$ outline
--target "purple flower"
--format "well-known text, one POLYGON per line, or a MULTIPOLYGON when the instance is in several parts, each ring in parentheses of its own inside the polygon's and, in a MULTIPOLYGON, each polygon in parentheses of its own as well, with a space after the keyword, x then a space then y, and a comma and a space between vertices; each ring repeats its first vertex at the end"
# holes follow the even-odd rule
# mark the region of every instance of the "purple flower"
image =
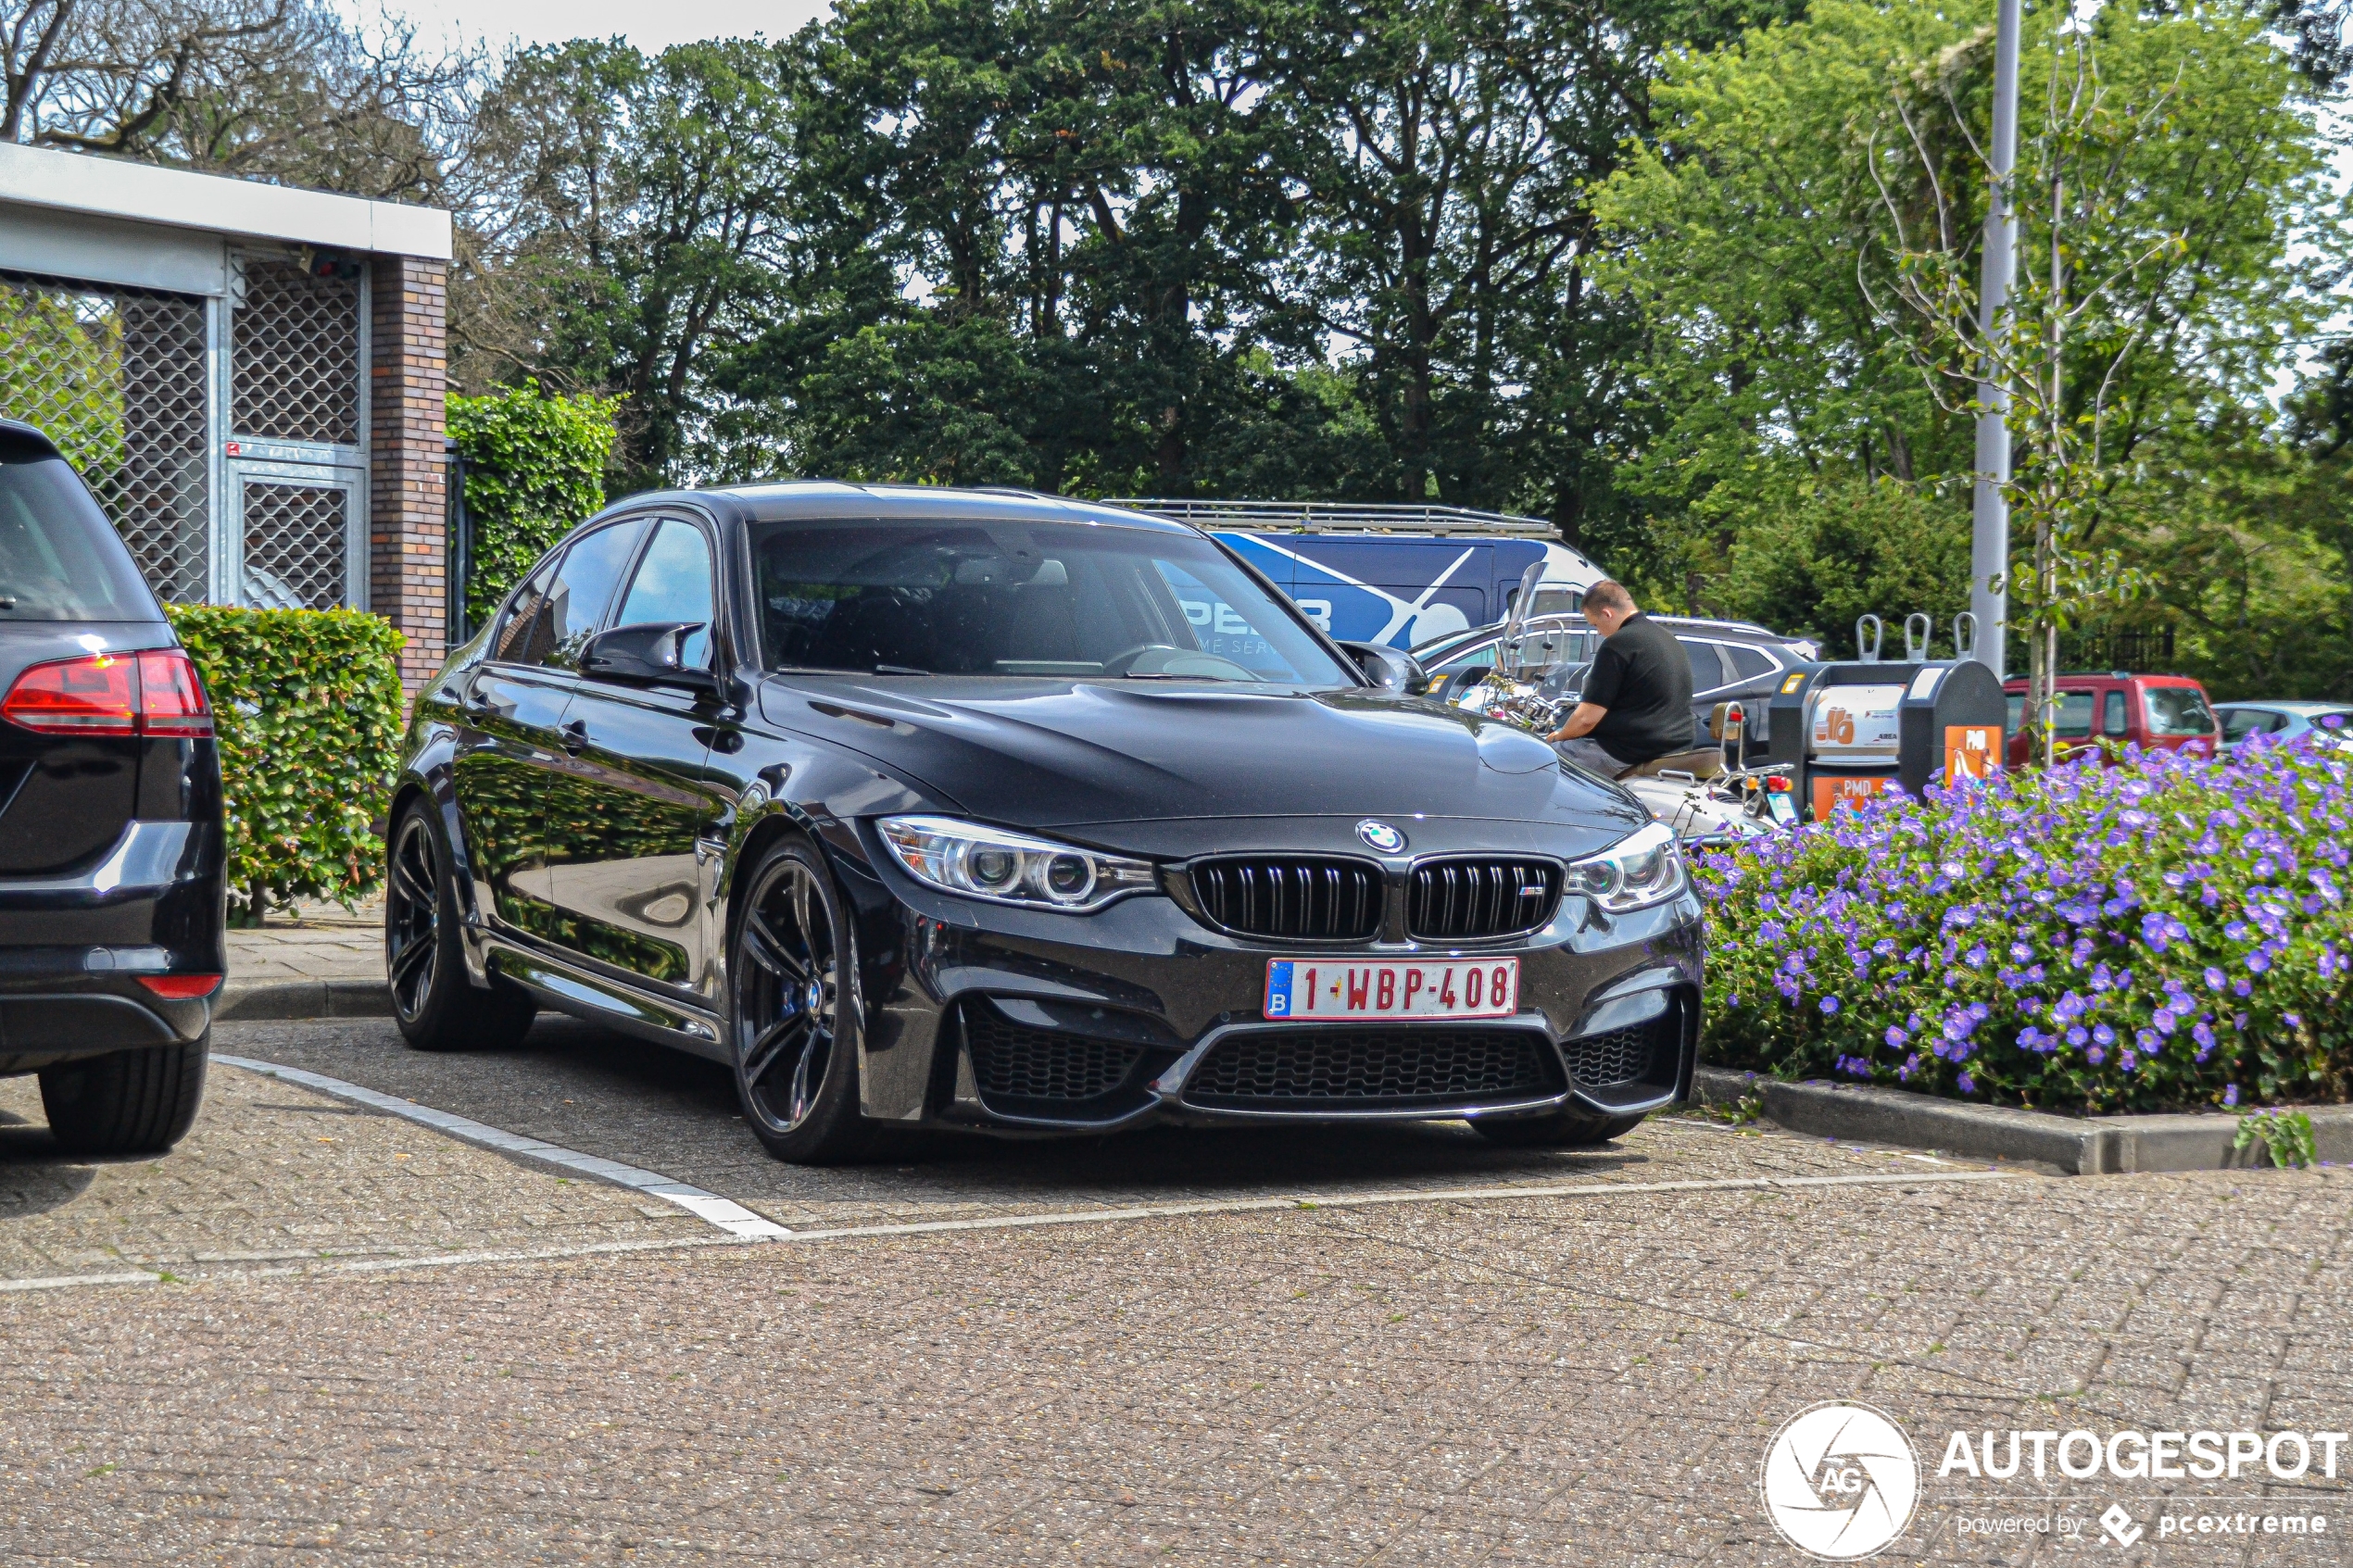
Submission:
POLYGON ((1965 1072, 1958 1075, 1956 1083, 1963 1095, 1973 1095, 1975 1091, 1975 1085, 1971 1075, 1965 1072))
POLYGON ((1838 1013, 1842 1006, 1841 999, 1835 996, 1826 996, 1820 999, 1819 1008, 1822 1014, 1833 1016, 1838 1013))
POLYGON ((2222 1102, 2227 1107, 2235 1107, 2239 1100, 2239 1087, 2235 1083, 2226 1085, 2222 1102))

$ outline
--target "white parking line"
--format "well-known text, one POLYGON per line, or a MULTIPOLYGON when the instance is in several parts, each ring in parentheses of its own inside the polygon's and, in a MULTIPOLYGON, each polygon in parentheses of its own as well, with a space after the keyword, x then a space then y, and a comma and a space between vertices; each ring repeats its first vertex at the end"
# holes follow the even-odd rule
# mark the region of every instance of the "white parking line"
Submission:
MULTIPOLYGON (((1590 1181, 1511 1186, 1459 1187, 1149 1204, 958 1220, 855 1225, 796 1231, 761 1220, 766 1229, 721 1236, 650 1238, 537 1249, 498 1249, 370 1259, 345 1259, 254 1268, 201 1268, 202 1280, 379 1273, 469 1264, 537 1261, 749 1244, 891 1237, 942 1233, 1021 1229, 1175 1217, 1452 1201, 1491 1201, 1509 1198, 1617 1197, 1666 1193, 1925 1185, 2019 1179, 1999 1169, 1842 1176, 1731 1178, 1649 1183, 1590 1181)), ((0 1280, 0 1293, 94 1286, 191 1283, 190 1278, 160 1267, 140 1272, 0 1280)), ((258 1063, 254 1069, 295 1082, 334 1080, 258 1063)), ((587 1165, 566 1167, 602 1178, 603 1168, 635 1169, 581 1155, 587 1165)), ((730 1200, 700 1195, 732 1210, 730 1200)), ((447 1119, 466 1126, 481 1127, 461 1118, 447 1119)), ((412 1118, 439 1130, 440 1122, 412 1118)), ((215 1058, 243 1067, 241 1060, 215 1058)), ((409 1111, 424 1110, 402 1100, 409 1111)), ((669 1183, 693 1194, 699 1190, 669 1183)))
POLYGON ((671 1202, 738 1239, 770 1239, 792 1236, 789 1230, 723 1197, 653 1172, 523 1136, 321 1073, 215 1052, 213 1061, 295 1084, 424 1125, 459 1141, 575 1173, 671 1202))

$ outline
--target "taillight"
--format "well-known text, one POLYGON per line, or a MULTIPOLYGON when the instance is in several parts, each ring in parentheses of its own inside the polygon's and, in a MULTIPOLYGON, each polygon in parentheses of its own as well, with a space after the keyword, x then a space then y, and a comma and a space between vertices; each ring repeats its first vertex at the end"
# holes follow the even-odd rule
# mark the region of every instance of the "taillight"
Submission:
POLYGON ((208 736, 214 733, 213 721, 193 662, 178 648, 130 654, 98 654, 31 666, 22 672, 0 704, 0 717, 36 733, 61 734, 208 736))
POLYGON ((31 666, 21 674, 0 705, 0 716, 29 729, 46 734, 130 734, 135 731, 138 714, 138 674, 135 656, 102 654, 31 666))
POLYGON ((211 995, 221 984, 223 976, 217 973, 212 974, 144 975, 138 977, 139 983, 153 993, 165 999, 192 999, 211 995))
POLYGON ((208 736, 214 733, 213 721, 195 667, 186 654, 177 648, 140 653, 141 729, 148 734, 181 736, 208 736))

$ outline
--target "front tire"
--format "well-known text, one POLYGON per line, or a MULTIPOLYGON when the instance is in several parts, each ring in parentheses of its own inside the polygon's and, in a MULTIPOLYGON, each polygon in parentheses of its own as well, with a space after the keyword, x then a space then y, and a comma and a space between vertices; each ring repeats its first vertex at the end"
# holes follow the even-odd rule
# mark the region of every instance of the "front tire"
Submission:
POLYGON ((199 1108, 208 1056, 208 1033, 192 1043, 120 1052, 52 1067, 39 1073, 40 1092, 52 1134, 62 1149, 76 1155, 103 1156, 159 1153, 170 1149, 188 1131, 199 1108))
POLYGON ((827 1164, 854 1159, 870 1148, 873 1130, 859 1112, 854 953, 844 908, 820 852, 803 840, 787 840, 773 847, 752 870, 736 908, 729 955, 730 1024, 739 1101, 754 1134, 775 1159, 797 1163, 827 1164))
POLYGON ((395 827, 388 854, 385 922, 387 975, 396 1021, 409 1047, 420 1050, 447 1051, 514 1044, 528 1031, 537 1009, 528 995, 507 980, 494 979, 488 989, 473 986, 464 963, 453 869, 423 802, 411 802, 395 827))
POLYGON ((1471 1123, 1481 1136, 1499 1147, 1530 1148, 1569 1148, 1593 1147, 1613 1140, 1636 1128, 1644 1119, 1643 1115, 1608 1116, 1571 1108, 1547 1115, 1498 1121, 1477 1119, 1471 1123))

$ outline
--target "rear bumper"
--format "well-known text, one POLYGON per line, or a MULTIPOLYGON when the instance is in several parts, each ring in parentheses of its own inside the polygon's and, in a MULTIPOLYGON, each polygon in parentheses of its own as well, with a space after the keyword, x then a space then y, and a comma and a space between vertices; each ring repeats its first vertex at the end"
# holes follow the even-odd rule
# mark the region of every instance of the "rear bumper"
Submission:
POLYGON ((225 972, 223 884, 217 830, 206 822, 134 821, 97 861, 72 874, 36 879, 0 879, 0 1074, 16 1073, 117 1051, 186 1044, 202 1037, 210 1022, 211 998, 162 999, 138 983, 142 975, 225 972))

